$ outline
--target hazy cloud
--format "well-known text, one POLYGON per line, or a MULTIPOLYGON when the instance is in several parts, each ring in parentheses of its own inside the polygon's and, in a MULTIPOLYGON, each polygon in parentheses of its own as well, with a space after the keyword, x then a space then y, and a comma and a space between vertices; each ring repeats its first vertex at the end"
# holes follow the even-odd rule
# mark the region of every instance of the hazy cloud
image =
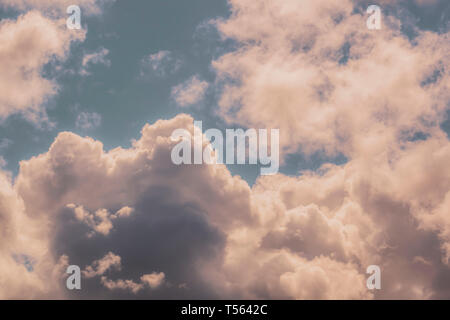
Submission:
POLYGON ((175 57, 171 51, 163 50, 156 53, 148 55, 141 60, 141 77, 145 77, 147 76, 154 75, 163 77, 176 72, 181 68, 182 64, 182 60, 175 57))
POLYGON ((99 126, 100 126, 102 119, 101 115, 95 112, 91 113, 87 112, 82 112, 77 116, 76 123, 76 127, 82 129, 86 130, 95 128, 99 126))
POLYGON ((90 66, 97 64, 100 64, 108 67, 111 65, 111 61, 105 57, 109 54, 109 50, 105 48, 101 48, 96 51, 92 53, 86 54, 84 56, 82 62, 82 69, 80 70, 80 74, 84 76, 90 75, 91 74, 88 70, 90 66))
POLYGON ((208 82, 202 80, 196 75, 195 75, 185 82, 172 88, 172 94, 171 92, 173 98, 180 107, 185 107, 193 105, 199 102, 203 99, 206 92, 209 86, 208 82))

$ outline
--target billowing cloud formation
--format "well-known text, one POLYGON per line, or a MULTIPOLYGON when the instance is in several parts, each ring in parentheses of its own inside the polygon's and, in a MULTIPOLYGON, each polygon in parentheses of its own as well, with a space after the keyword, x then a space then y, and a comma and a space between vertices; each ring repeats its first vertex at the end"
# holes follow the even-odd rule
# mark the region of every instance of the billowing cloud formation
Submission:
POLYGON ((59 296, 59 281, 65 271, 59 261, 53 262, 53 258, 48 249, 46 242, 42 241, 43 235, 40 231, 40 220, 30 219, 25 213, 25 205, 13 188, 10 176, 0 170, 0 219, 1 223, 0 240, 0 299, 42 298, 59 296))
MULTIPOLYGON (((17 190, 24 202, 38 201, 30 206, 26 205, 27 216, 41 223, 41 240, 53 254, 54 265, 58 262, 61 256, 67 256, 71 264, 88 265, 110 251, 121 257, 123 267, 113 278, 108 277, 100 283, 97 277, 87 278, 82 294, 93 296, 104 294, 126 294, 126 290, 104 290, 123 278, 156 290, 149 291, 150 296, 187 296, 207 297, 212 289, 204 286, 202 272, 197 265, 200 261, 216 261, 224 247, 224 232, 235 224, 250 223, 254 220, 250 213, 250 189, 244 181, 232 177, 224 166, 218 167, 180 168, 170 163, 170 152, 175 143, 170 138, 172 131, 179 127, 193 129, 192 117, 181 116, 169 121, 160 121, 144 128, 142 138, 134 143, 134 147, 128 150, 117 148, 105 154, 100 143, 88 138, 82 138, 70 133, 61 133, 48 152, 27 162, 22 162, 23 167, 16 183, 17 190), (159 277, 140 277, 151 274, 156 271, 164 273, 171 285, 159 288, 159 277), (198 174, 203 177, 195 187, 192 182, 198 179, 198 174), (186 284, 187 289, 179 289, 181 284, 186 284), (38 192, 37 185, 42 185, 42 192, 38 192), (86 237, 93 230, 99 231, 86 237), (118 217, 113 220, 111 212, 118 217), (205 202, 204 196, 211 200, 205 202), (246 198, 239 197, 246 194, 246 198)), ((28 254, 38 261, 38 255, 28 254)), ((140 295, 147 290, 139 290, 140 295)))
MULTIPOLYGON (((57 93, 58 85, 55 80, 44 77, 42 73, 43 69, 48 63, 56 61, 61 62, 68 57, 71 43, 75 41, 84 41, 86 34, 86 30, 71 30, 67 28, 66 23, 67 16, 66 10, 74 2, 67 0, 0 0, 0 7, 17 10, 22 14, 15 20, 3 19, 0 25, 0 85, 1 89, 0 108, 0 120, 4 119, 13 114, 21 114, 29 120, 38 124, 42 121, 47 119, 45 108, 45 103, 49 98, 57 93)), ((76 3, 82 8, 82 15, 100 14, 102 8, 105 4, 114 2, 114 0, 83 0, 76 3)), ((84 56, 82 74, 88 74, 87 65, 94 63, 110 64, 106 57, 108 51, 102 47, 102 51, 84 56)))
MULTIPOLYGON (((251 189, 240 177, 232 177, 224 165, 176 166, 170 163, 170 152, 175 142, 171 141, 170 134, 176 128, 193 129, 192 118, 181 115, 171 120, 158 122, 143 129, 141 138, 129 149, 120 148, 105 152, 100 142, 67 133, 60 134, 47 153, 23 162, 14 189, 9 188, 22 207, 13 209, 40 227, 32 240, 50 251, 14 248, 1 256, 25 254, 37 265, 45 256, 48 268, 28 273, 42 281, 39 277, 51 280, 54 295, 69 297, 125 297, 129 294, 140 297, 203 297, 327 299, 332 298, 371 298, 375 295, 366 289, 365 269, 372 264, 381 265, 384 290, 376 294, 380 297, 424 298, 446 296, 449 283, 443 282, 436 286, 437 279, 448 276, 447 258, 448 236, 446 213, 450 177, 444 165, 450 157, 445 151, 450 148, 447 137, 412 142, 390 163, 369 168, 364 160, 353 160, 342 166, 326 165, 318 172, 304 172, 300 177, 273 176, 261 177, 251 189), (81 293, 64 291, 64 281, 49 277, 59 269, 64 256, 73 264, 86 266, 81 293), (84 222, 96 210, 115 213, 123 217, 114 220, 114 228, 85 237, 92 228, 84 222), (414 180, 407 169, 412 167, 418 172, 414 180), (80 211, 81 220, 74 216, 74 208, 80 211), (157 285, 163 278, 168 280, 165 286, 157 285), (436 176, 426 168, 436 168, 436 176)), ((44 288, 19 281, 36 295, 43 294, 44 288)), ((11 262, 16 268, 26 270, 19 262, 11 262)))
POLYGON ((250 127, 270 127, 281 128, 281 143, 285 152, 294 152, 300 149, 307 154, 322 152, 331 155, 342 153, 349 157, 379 155, 419 133, 431 134, 439 125, 447 108, 450 95, 449 57, 450 41, 448 33, 440 34, 419 31, 415 39, 410 39, 400 31, 400 23, 394 17, 383 15, 383 26, 381 30, 369 30, 366 26, 365 8, 356 7, 351 0, 337 1, 283 1, 269 0, 258 2, 247 0, 230 0, 233 13, 230 19, 218 22, 218 27, 224 37, 232 38, 242 44, 239 49, 223 56, 213 64, 224 86, 220 103, 221 114, 229 121, 250 127))
POLYGON ((124 298, 257 298, 326 299, 416 298, 448 298, 450 294, 450 221, 448 215, 450 203, 450 145, 448 137, 439 127, 449 103, 448 33, 420 32, 411 40, 401 34, 393 17, 385 17, 383 30, 374 32, 364 29, 365 17, 357 12, 350 1, 267 1, 230 0, 234 15, 218 24, 223 35, 237 40, 242 46, 213 63, 224 88, 220 106, 222 115, 230 121, 254 127, 279 127, 285 151, 344 153, 349 161, 342 165, 326 164, 316 171, 305 171, 296 176, 277 175, 260 177, 252 188, 223 165, 174 166, 169 155, 176 142, 170 139, 173 130, 181 128, 193 131, 193 118, 183 114, 145 126, 140 137, 130 148, 105 151, 101 142, 66 132, 60 133, 48 151, 21 163, 14 185, 6 174, 0 174, 0 218, 2 222, 0 249, 0 297, 124 298), (62 273, 69 263, 85 267, 81 292, 71 292, 65 289, 62 273), (366 267, 377 264, 381 268, 382 290, 373 292, 366 288, 366 267))
POLYGON ((36 121, 45 116, 45 111, 42 106, 48 97, 56 93, 58 86, 53 80, 44 78, 41 73, 44 66, 53 59, 64 60, 67 56, 71 41, 84 40, 85 32, 68 32, 64 20, 52 20, 45 17, 35 10, 20 16, 17 20, 4 19, 0 24, 0 88, 0 120, 12 114, 21 113, 30 120, 36 121))

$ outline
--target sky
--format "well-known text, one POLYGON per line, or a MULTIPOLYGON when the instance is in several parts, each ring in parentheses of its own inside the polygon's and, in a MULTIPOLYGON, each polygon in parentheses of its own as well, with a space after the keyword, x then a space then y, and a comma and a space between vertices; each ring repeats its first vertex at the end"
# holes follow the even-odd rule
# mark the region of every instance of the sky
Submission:
POLYGON ((450 120, 450 3, 446 0, 381 0, 376 3, 363 0, 132 0, 0 0, 0 299, 96 299, 188 299, 448 299, 450 295, 450 120), (276 175, 261 175, 260 165, 215 164, 175 165, 171 160, 172 132, 178 128, 193 132, 193 120, 202 121, 204 129, 279 129, 280 169, 276 175), (367 268, 371 265, 381 266, 382 287, 378 291, 366 288, 367 268), (367 6, 374 4, 381 8, 381 30, 367 29, 367 6), (82 290, 67 290, 67 266, 80 266, 82 290), (66 24, 70 4, 81 7, 81 29, 69 29, 66 24))

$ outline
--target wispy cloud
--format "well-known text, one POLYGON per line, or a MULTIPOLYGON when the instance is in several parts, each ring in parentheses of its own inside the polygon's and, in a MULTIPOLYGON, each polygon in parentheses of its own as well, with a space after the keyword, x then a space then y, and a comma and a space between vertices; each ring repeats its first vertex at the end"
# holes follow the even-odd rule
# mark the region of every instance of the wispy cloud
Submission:
POLYGON ((164 50, 151 54, 150 54, 141 60, 141 77, 144 77, 154 75, 162 77, 175 73, 181 68, 182 64, 182 59, 176 58, 172 52, 165 50, 164 50))
POLYGON ((76 127, 85 130, 93 129, 101 125, 102 118, 101 115, 95 112, 91 113, 87 112, 82 112, 77 116, 76 123, 76 127))
POLYGON ((86 76, 91 74, 88 70, 90 66, 98 64, 103 65, 107 67, 111 67, 111 62, 110 60, 106 58, 109 53, 108 49, 101 47, 103 48, 99 48, 97 51, 87 54, 85 54, 82 61, 82 67, 80 71, 80 75, 86 76))

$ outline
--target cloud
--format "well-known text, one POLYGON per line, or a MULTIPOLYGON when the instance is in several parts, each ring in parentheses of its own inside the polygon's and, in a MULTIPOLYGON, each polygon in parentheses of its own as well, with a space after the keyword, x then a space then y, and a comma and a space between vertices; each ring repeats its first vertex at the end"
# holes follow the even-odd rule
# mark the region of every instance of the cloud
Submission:
POLYGON ((101 115, 95 112, 91 113, 87 112, 82 112, 77 116, 76 123, 76 127, 81 129, 86 130, 92 129, 97 127, 100 126, 102 119, 101 115))
MULTIPOLYGON (((163 284, 165 276, 164 272, 147 274, 140 277, 141 283, 137 283, 131 280, 121 280, 123 279, 114 280, 108 279, 104 274, 110 270, 121 270, 121 257, 110 252, 101 259, 94 261, 91 265, 87 266, 83 272, 83 277, 90 278, 101 276, 101 282, 103 286, 110 290, 115 290, 119 289, 124 290, 129 290, 135 294, 147 286, 152 289, 156 289, 163 284)), ((121 211, 123 212, 129 212, 129 208, 121 211)))
MULTIPOLYGON (((27 208, 27 214, 34 219, 42 220, 42 232, 46 235, 43 240, 53 255, 52 261, 58 261, 61 256, 66 255, 72 264, 85 265, 111 251, 122 258, 122 270, 102 281, 96 277, 83 280, 84 291, 80 292, 85 297, 108 296, 123 297, 129 290, 105 290, 105 284, 110 287, 115 279, 131 280, 138 285, 141 276, 150 274, 161 269, 174 286, 164 287, 157 291, 139 290, 139 294, 151 297, 163 297, 176 296, 209 297, 214 295, 210 288, 203 284, 201 270, 196 268, 198 261, 213 261, 219 255, 224 241, 222 232, 217 227, 228 228, 241 221, 230 221, 230 212, 248 212, 249 200, 232 199, 232 194, 249 194, 249 187, 242 180, 232 178, 224 166, 213 169, 205 166, 192 171, 186 168, 176 174, 177 166, 170 163, 170 152, 173 145, 170 136, 174 128, 183 127, 193 129, 192 117, 180 116, 170 121, 161 121, 144 127, 142 138, 135 142, 131 149, 116 149, 104 154, 101 143, 69 133, 61 133, 48 152, 23 165, 22 174, 16 186, 25 202, 37 200, 36 204, 27 208), (115 224, 113 229, 105 228, 109 234, 90 237, 84 235, 100 225, 103 219, 115 224), (186 189, 198 174, 205 176, 204 182, 186 189), (38 195, 36 187, 27 188, 32 179, 38 185, 47 186, 38 195), (99 207, 106 218, 97 220, 93 214, 99 207), (199 194, 209 195, 213 203, 200 201, 199 194), (81 221, 74 214, 74 209, 80 206, 87 209, 79 208, 81 221), (115 212, 122 217, 113 219, 106 212, 115 212), (188 284, 189 290, 177 288, 180 283, 188 284), (94 187, 93 182, 102 184, 102 188, 94 187), (207 176, 215 176, 218 178, 208 181, 207 176)), ((146 286, 157 286, 159 277, 145 277, 146 286)), ((251 217, 240 214, 242 221, 251 221, 251 217)))
POLYGON ((410 40, 400 29, 401 22, 392 16, 383 15, 383 30, 369 30, 365 27, 367 14, 350 0, 336 2, 324 1, 264 1, 264 5, 246 0, 231 0, 232 17, 217 22, 218 29, 225 39, 233 39, 239 44, 237 49, 222 56, 213 63, 219 82, 223 88, 219 103, 221 115, 228 121, 247 127, 281 128, 280 139, 284 155, 301 151, 308 155, 320 152, 332 157, 341 154, 354 158, 360 156, 376 156, 391 148, 395 148, 418 132, 430 134, 439 128, 439 124, 448 108, 450 78, 449 71, 449 34, 417 30, 417 36, 410 40))
POLYGON ((57 93, 58 86, 56 82, 43 76, 42 71, 45 65, 53 60, 64 61, 67 57, 70 45, 74 41, 82 41, 85 36, 84 32, 69 32, 65 26, 65 22, 61 20, 50 20, 36 11, 32 11, 20 16, 15 20, 4 19, 0 24, 0 40, 2 44, 0 48, 0 85, 2 89, 0 100, 0 119, 4 119, 13 114, 19 113, 25 116, 29 121, 38 122, 46 119, 45 106, 46 100, 57 93))
POLYGON ((110 290, 122 289, 123 290, 129 290, 135 294, 141 290, 142 290, 143 286, 144 285, 135 282, 131 280, 124 280, 120 279, 115 281, 107 279, 106 277, 102 277, 101 280, 103 285, 110 290))
POLYGON ((108 235, 113 228, 113 223, 111 222, 117 218, 124 217, 128 217, 133 211, 133 209, 129 207, 124 207, 116 212, 115 214, 112 214, 105 209, 100 209, 96 210, 94 214, 92 214, 84 209, 83 206, 77 206, 73 204, 68 204, 67 208, 73 209, 75 216, 78 221, 83 222, 90 227, 93 231, 88 233, 88 236, 94 236, 95 232, 99 233, 103 235, 108 235))
MULTIPOLYGON (((0 7, 13 9, 23 12, 16 20, 4 19, 0 24, 0 40, 3 44, 0 48, 0 61, 2 66, 0 70, 0 84, 4 91, 0 100, 0 121, 14 114, 20 114, 30 121, 39 125, 43 122, 50 123, 46 114, 45 105, 48 100, 58 92, 59 86, 56 80, 43 75, 43 68, 54 62, 63 63, 68 57, 71 44, 75 42, 85 40, 87 30, 69 30, 66 25, 66 8, 74 3, 70 1, 42 0, 21 0, 17 1, 1 0, 0 7)), ((85 55, 81 74, 88 75, 87 66, 97 63, 111 64, 105 57, 108 53, 107 49, 101 47, 100 51, 85 55)), ((82 14, 92 15, 101 13, 103 6, 108 3, 113 3, 113 0, 83 0, 78 3, 82 9, 82 14)), ((58 72, 62 69, 59 65, 58 72)))
POLYGON ((156 53, 148 55, 141 60, 141 77, 146 77, 146 76, 154 74, 158 76, 163 77, 176 72, 180 69, 182 64, 182 60, 174 57, 173 53, 167 50, 163 50, 156 53))
POLYGON ((162 273, 157 273, 147 274, 140 277, 141 282, 137 283, 131 280, 121 280, 123 279, 115 280, 111 280, 104 277, 101 278, 101 281, 104 286, 110 290, 114 290, 118 289, 125 290, 129 290, 133 293, 136 294, 147 286, 151 288, 151 289, 155 289, 161 286, 164 280, 165 275, 161 272, 162 273))
MULTIPOLYGON (((285 154, 300 150, 306 154, 322 152, 328 155, 343 153, 349 161, 340 165, 326 163, 315 171, 301 171, 295 177, 281 174, 260 177, 252 187, 238 176, 233 176, 224 165, 177 166, 171 163, 170 154, 175 142, 170 139, 173 130, 183 128, 193 132, 193 118, 184 114, 144 126, 139 139, 129 148, 116 148, 105 152, 102 142, 68 132, 60 132, 48 151, 20 163, 20 170, 14 182, 6 173, 0 172, 0 217, 3 227, 0 233, 0 273, 16 276, 0 277, 0 297, 123 298, 344 299, 411 299, 444 298, 450 296, 450 223, 448 217, 450 202, 450 141, 439 126, 448 107, 449 95, 448 34, 419 31, 417 37, 410 39, 401 34, 395 17, 385 17, 385 28, 376 32, 365 29, 365 16, 349 1, 267 1, 231 0, 232 16, 216 23, 223 36, 237 41, 240 46, 213 63, 222 89, 220 114, 230 122, 253 127, 279 127, 285 154), (69 262, 86 267, 81 292, 68 292, 59 274, 69 262), (381 267, 382 291, 369 291, 366 287, 366 267, 374 264, 381 267), (27 271, 27 261, 31 261, 33 272, 27 271), (93 230, 101 233, 86 237, 93 230)), ((199 78, 195 76, 173 93, 184 104, 196 103, 205 93, 199 78)))
POLYGON ((185 107, 193 105, 197 103, 203 99, 206 92, 209 86, 208 82, 199 79, 198 75, 195 75, 185 82, 172 88, 171 94, 173 98, 180 107, 185 107))
POLYGON ((120 256, 118 256, 111 252, 110 252, 102 258, 102 259, 94 261, 92 265, 87 266, 83 271, 83 275, 88 278, 91 278, 97 276, 102 275, 107 271, 112 268, 119 269, 120 271, 121 265, 121 260, 120 256))
POLYGON ((24 203, 13 187, 10 175, 0 170, 0 220, 2 227, 0 233, 0 299, 43 299, 56 296, 61 294, 58 283, 62 281, 62 272, 61 265, 57 263, 47 263, 53 259, 48 251, 48 247, 40 231, 40 221, 31 219, 26 215, 24 203))
POLYGON ((111 61, 106 58, 106 57, 109 53, 108 49, 102 47, 93 53, 85 54, 82 61, 82 68, 80 72, 81 75, 86 76, 91 74, 88 70, 89 67, 96 64, 100 64, 108 67, 111 65, 111 61))
MULTIPOLYGON (((446 297, 449 289, 447 263, 448 232, 446 215, 450 177, 447 173, 450 145, 447 137, 443 135, 424 140, 410 141, 387 162, 382 157, 368 161, 364 158, 352 159, 341 166, 326 164, 316 172, 306 171, 295 177, 279 175, 260 177, 251 189, 239 176, 233 177, 224 165, 174 166, 170 161, 170 152, 175 143, 169 137, 176 127, 193 131, 193 119, 185 114, 169 120, 160 120, 143 128, 141 137, 128 149, 118 148, 105 152, 100 142, 65 132, 58 135, 48 152, 22 162, 14 187, 8 182, 10 192, 22 207, 2 211, 7 219, 24 216, 40 231, 23 243, 25 248, 29 241, 40 244, 41 250, 7 248, 13 252, 26 254, 38 271, 33 276, 42 281, 61 268, 64 257, 72 264, 85 265, 82 291, 75 293, 56 287, 52 296, 78 298, 152 298, 349 299, 446 297), (379 265, 382 271, 382 291, 373 293, 366 288, 366 267, 373 264, 379 265), (84 235, 104 221, 114 222, 114 228, 102 236, 88 237, 84 235), (46 270, 38 266, 45 260, 46 270), (417 263, 419 257, 428 263, 417 263), (17 216, 9 212, 23 212, 17 216), (417 174, 411 176, 411 167, 417 174)), ((43 290, 24 283, 29 295, 42 295, 43 290)), ((8 291, 2 291, 3 296, 9 297, 8 291)))
POLYGON ((157 273, 155 272, 156 273, 147 274, 142 276, 141 279, 143 283, 147 284, 150 288, 154 289, 159 287, 160 286, 161 286, 164 281, 165 277, 165 274, 162 272, 157 273))

